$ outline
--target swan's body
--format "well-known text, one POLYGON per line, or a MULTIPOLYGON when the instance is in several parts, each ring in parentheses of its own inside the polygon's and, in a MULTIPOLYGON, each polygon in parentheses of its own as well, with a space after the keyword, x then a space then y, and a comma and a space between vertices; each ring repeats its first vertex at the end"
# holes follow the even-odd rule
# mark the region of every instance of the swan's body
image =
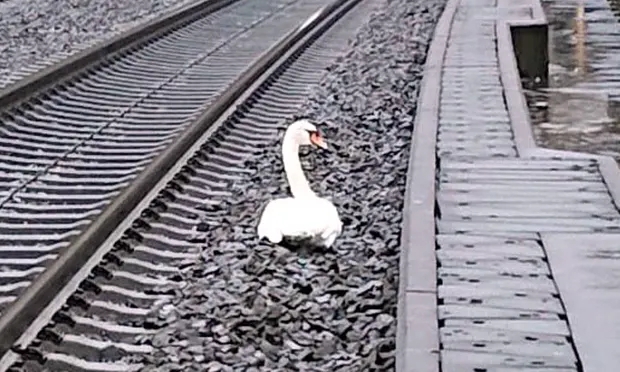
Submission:
POLYGON ((329 201, 323 198, 295 198, 289 197, 270 201, 263 212, 258 228, 259 239, 265 237, 273 243, 279 243, 284 239, 292 241, 306 241, 311 244, 330 247, 341 232, 342 226, 336 207, 329 201))
POLYGON ((306 241, 314 245, 330 247, 342 230, 342 224, 336 207, 327 199, 318 197, 311 189, 303 173, 299 159, 299 146, 314 144, 321 147, 326 147, 315 126, 306 120, 301 120, 292 124, 285 133, 282 150, 285 171, 293 197, 275 199, 269 202, 263 212, 257 230, 259 239, 266 238, 272 243, 277 244, 284 240, 291 241, 306 241))

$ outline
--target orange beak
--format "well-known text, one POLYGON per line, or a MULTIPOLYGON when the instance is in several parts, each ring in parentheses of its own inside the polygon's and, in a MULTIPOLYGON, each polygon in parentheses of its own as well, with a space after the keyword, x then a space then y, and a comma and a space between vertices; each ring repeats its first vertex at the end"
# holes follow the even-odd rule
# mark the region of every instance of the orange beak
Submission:
POLYGON ((317 132, 314 132, 310 134, 310 142, 318 147, 325 149, 327 148, 327 144, 324 141, 323 137, 317 132))

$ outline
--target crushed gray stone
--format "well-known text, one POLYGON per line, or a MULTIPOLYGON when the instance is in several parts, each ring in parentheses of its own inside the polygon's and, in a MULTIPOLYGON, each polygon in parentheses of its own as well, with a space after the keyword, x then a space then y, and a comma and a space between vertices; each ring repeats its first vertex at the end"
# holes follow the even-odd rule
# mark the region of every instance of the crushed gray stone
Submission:
POLYGON ((162 15, 174 8, 180 7, 196 0, 26 0, 9 0, 0 3, 0 88, 19 78, 31 73, 87 48, 95 43, 112 37, 141 23, 162 15))
POLYGON ((130 363, 144 363, 147 371, 389 371, 394 369, 400 233, 407 166, 417 99, 427 48, 446 0, 393 0, 372 17, 368 24, 361 28, 346 56, 338 59, 311 93, 296 117, 307 117, 318 123, 328 142, 329 151, 304 149, 301 161, 316 193, 334 200, 344 223, 343 232, 330 249, 293 249, 257 241, 256 227, 261 212, 268 200, 289 195, 280 158, 280 142, 285 128, 295 117, 282 124, 282 131, 269 145, 262 148, 246 164, 251 173, 233 186, 231 198, 216 205, 202 207, 204 214, 198 228, 207 244, 203 246, 201 260, 181 270, 180 274, 188 285, 175 294, 172 311, 160 312, 157 308, 147 321, 160 327, 154 336, 140 339, 142 343, 152 345, 156 352, 128 357, 130 363))

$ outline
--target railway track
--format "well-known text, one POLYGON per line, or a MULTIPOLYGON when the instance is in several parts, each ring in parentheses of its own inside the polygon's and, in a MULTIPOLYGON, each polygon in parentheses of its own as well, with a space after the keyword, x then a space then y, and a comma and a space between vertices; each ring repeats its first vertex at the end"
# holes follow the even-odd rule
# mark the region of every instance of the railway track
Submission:
MULTIPOLYGON (((176 274, 185 264, 198 259, 201 242, 192 241, 202 206, 226 197, 229 184, 243 174, 243 161, 258 147, 271 141, 285 118, 292 116, 303 101, 309 88, 319 80, 327 66, 346 50, 347 43, 369 12, 373 0, 340 0, 328 4, 315 0, 300 0, 258 5, 242 0, 186 24, 138 47, 134 46, 72 77, 61 86, 55 86, 27 101, 15 93, 13 107, 4 112, 0 140, 3 164, 12 164, 13 171, 3 170, 0 209, 2 237, 0 260, 11 266, 12 272, 28 272, 13 292, 6 292, 4 304, 11 304, 0 317, 0 371, 119 371, 138 370, 144 366, 126 362, 128 355, 152 352, 152 348, 136 341, 154 332, 144 320, 154 306, 169 298, 173 289, 183 286, 176 274), (37 221, 20 228, 17 221, 37 221)), ((8 280, 12 277, 0 272, 0 280, 8 280)))
POLYGON ((98 59, 104 51, 92 49, 51 71, 45 71, 0 93, 0 105, 6 107, 0 114, 0 263, 5 269, 0 272, 0 312, 16 298, 105 207, 124 188, 190 124, 192 119, 222 93, 249 64, 319 7, 325 4, 326 0, 282 0, 266 3, 247 0, 210 0, 181 17, 176 15, 140 28, 131 38, 124 34, 104 47, 113 53, 102 60, 98 59), (53 83, 60 77, 65 82, 53 83))

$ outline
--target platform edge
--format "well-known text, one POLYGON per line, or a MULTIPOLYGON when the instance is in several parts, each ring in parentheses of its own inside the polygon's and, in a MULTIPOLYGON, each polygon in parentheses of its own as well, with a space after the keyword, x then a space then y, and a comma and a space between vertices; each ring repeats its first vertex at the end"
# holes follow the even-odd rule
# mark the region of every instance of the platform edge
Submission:
POLYGON ((396 372, 439 372, 439 333, 437 313, 435 237, 435 201, 436 143, 439 115, 442 69, 453 19, 461 0, 448 0, 434 31, 424 68, 424 73, 418 98, 408 166, 401 235, 401 242, 398 303, 397 308, 396 359, 396 372))

